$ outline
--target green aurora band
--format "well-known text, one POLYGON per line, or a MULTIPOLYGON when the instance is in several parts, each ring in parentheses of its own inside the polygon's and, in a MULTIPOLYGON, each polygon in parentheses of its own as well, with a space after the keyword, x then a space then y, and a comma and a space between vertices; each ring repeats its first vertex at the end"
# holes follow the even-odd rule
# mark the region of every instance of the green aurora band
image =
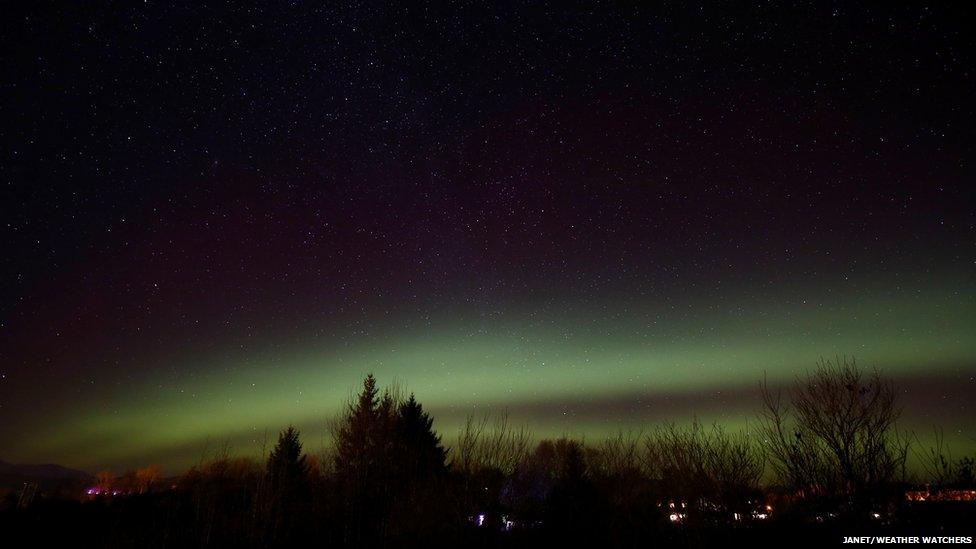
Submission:
POLYGON ((915 430, 923 441, 940 425, 956 455, 976 449, 976 426, 967 403, 974 397, 976 309, 972 284, 963 277, 917 288, 884 283, 848 292, 811 292, 807 298, 786 300, 774 295, 737 300, 661 303, 609 298, 597 307, 511 307, 490 312, 455 311, 430 319, 388 319, 354 335, 333 336, 314 333, 268 338, 249 347, 233 346, 143 359, 152 365, 130 385, 84 386, 71 413, 63 405, 35 415, 11 458, 27 462, 73 455, 67 465, 93 470, 120 469, 157 462, 174 474, 225 442, 236 455, 256 455, 279 428, 293 423, 303 430, 307 450, 316 451, 328 444, 327 421, 357 389, 365 372, 374 372, 382 385, 398 381, 434 413, 436 427, 449 445, 466 415, 508 409, 515 423, 525 424, 536 437, 571 435, 593 440, 620 430, 651 429, 662 421, 684 422, 694 417, 734 428, 748 428, 759 408, 756 389, 765 374, 772 385, 785 386, 823 357, 854 356, 860 365, 879 368, 898 384, 906 409, 901 426, 915 430))

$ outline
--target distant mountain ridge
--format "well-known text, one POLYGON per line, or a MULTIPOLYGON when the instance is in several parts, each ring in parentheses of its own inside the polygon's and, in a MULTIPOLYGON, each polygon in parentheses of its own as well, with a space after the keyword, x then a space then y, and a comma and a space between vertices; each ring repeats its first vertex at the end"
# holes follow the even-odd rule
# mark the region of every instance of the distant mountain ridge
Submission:
POLYGON ((84 471, 69 468, 55 464, 13 464, 0 460, 0 477, 10 478, 12 477, 21 478, 29 480, 84 480, 92 478, 92 475, 84 471))

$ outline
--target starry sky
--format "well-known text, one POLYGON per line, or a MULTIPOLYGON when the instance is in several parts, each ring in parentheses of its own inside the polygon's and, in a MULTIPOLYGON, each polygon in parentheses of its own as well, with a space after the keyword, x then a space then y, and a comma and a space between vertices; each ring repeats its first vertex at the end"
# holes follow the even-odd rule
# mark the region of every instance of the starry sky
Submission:
POLYGON ((8 6, 0 34, 0 224, 3 246, 0 294, 0 460, 118 469, 156 463, 175 473, 221 442, 246 455, 289 422, 303 429, 310 450, 327 443, 324 424, 369 372, 415 391, 449 441, 466 414, 505 409, 539 436, 567 434, 595 439, 614 431, 698 418, 740 428, 754 421, 761 378, 784 387, 823 357, 852 356, 896 381, 905 409, 903 424, 924 436, 938 424, 959 453, 976 448, 976 216, 973 199, 976 79, 971 14, 953 6, 792 3, 704 7, 518 3, 502 6, 276 3, 260 6, 144 3, 8 6))

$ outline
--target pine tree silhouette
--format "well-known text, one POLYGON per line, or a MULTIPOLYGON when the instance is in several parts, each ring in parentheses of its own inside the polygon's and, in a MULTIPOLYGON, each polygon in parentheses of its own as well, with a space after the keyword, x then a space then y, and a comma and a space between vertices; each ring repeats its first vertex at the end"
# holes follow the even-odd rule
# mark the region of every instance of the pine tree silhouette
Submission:
POLYGON ((306 457, 302 453, 299 431, 290 426, 279 434, 279 440, 269 456, 266 469, 266 509, 268 521, 266 533, 268 545, 286 544, 293 536, 297 535, 296 530, 308 499, 309 468, 306 457))
POLYGON ((400 466, 404 481, 408 482, 445 474, 447 470, 446 463, 446 451, 441 444, 441 437, 432 430, 433 419, 416 400, 412 393, 408 400, 400 405, 396 425, 396 436, 400 459, 400 466))
POLYGON ((293 488, 297 485, 305 482, 309 470, 306 458, 302 453, 302 445, 300 441, 300 433, 294 427, 290 426, 279 434, 278 442, 269 456, 267 464, 267 473, 269 486, 273 493, 293 488))
POLYGON ((363 389, 356 401, 339 421, 335 434, 336 451, 335 462, 336 475, 343 493, 345 514, 345 541, 351 545, 367 545, 380 534, 380 525, 388 503, 387 485, 390 479, 390 459, 392 446, 390 438, 392 399, 388 394, 379 399, 375 377, 370 373, 364 380, 363 389))
POLYGON ((432 419, 412 393, 409 398, 398 405, 395 410, 392 434, 393 452, 391 458, 393 481, 388 484, 392 499, 388 517, 385 522, 385 541, 393 546, 412 547, 431 547, 438 539, 448 547, 456 515, 447 503, 452 500, 447 480, 446 452, 441 443, 441 438, 432 429, 432 419))
POLYGON ((376 430, 380 423, 380 415, 378 393, 374 376, 370 373, 364 380, 363 389, 354 405, 350 405, 348 412, 339 425, 336 434, 336 451, 335 462, 336 470, 347 485, 364 486, 370 479, 370 474, 375 465, 378 443, 376 430))

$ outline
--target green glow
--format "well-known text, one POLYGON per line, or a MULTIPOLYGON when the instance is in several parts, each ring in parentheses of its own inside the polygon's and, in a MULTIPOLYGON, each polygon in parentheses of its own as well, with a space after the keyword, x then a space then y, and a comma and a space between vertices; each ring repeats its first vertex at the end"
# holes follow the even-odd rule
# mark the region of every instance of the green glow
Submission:
MULTIPOLYGON (((976 312, 971 284, 951 280, 917 289, 901 289, 889 284, 845 292, 822 292, 786 301, 773 296, 712 302, 690 300, 677 304, 607 299, 600 307, 534 311, 514 308, 487 316, 465 311, 421 325, 394 322, 373 328, 373 335, 342 338, 304 337, 258 343, 255 350, 226 349, 193 356, 143 357, 154 366, 130 388, 96 387, 80 396, 76 413, 58 417, 42 414, 14 459, 31 462, 73 455, 70 465, 94 469, 160 462, 173 471, 197 460, 208 438, 212 447, 226 438, 240 454, 257 452, 264 435, 292 422, 304 430, 313 450, 324 442, 324 423, 357 388, 365 372, 375 372, 382 385, 398 379, 435 413, 435 425, 449 439, 466 413, 536 403, 624 399, 642 395, 701 395, 701 408, 639 413, 563 413, 515 415, 541 437, 572 433, 592 439, 617 430, 647 427, 650 420, 687 420, 696 412, 702 419, 740 428, 753 418, 758 402, 709 403, 708 393, 754 387, 766 372, 773 383, 787 382, 813 365, 819 356, 854 355, 860 364, 882 367, 891 378, 908 378, 971 375, 976 364, 976 312), (172 370, 162 367, 170 362, 180 366, 172 370)), ((939 412, 940 401, 930 408, 960 451, 972 451, 976 434, 971 418, 939 412)), ((927 432, 930 419, 924 409, 910 409, 905 425, 927 432)))

